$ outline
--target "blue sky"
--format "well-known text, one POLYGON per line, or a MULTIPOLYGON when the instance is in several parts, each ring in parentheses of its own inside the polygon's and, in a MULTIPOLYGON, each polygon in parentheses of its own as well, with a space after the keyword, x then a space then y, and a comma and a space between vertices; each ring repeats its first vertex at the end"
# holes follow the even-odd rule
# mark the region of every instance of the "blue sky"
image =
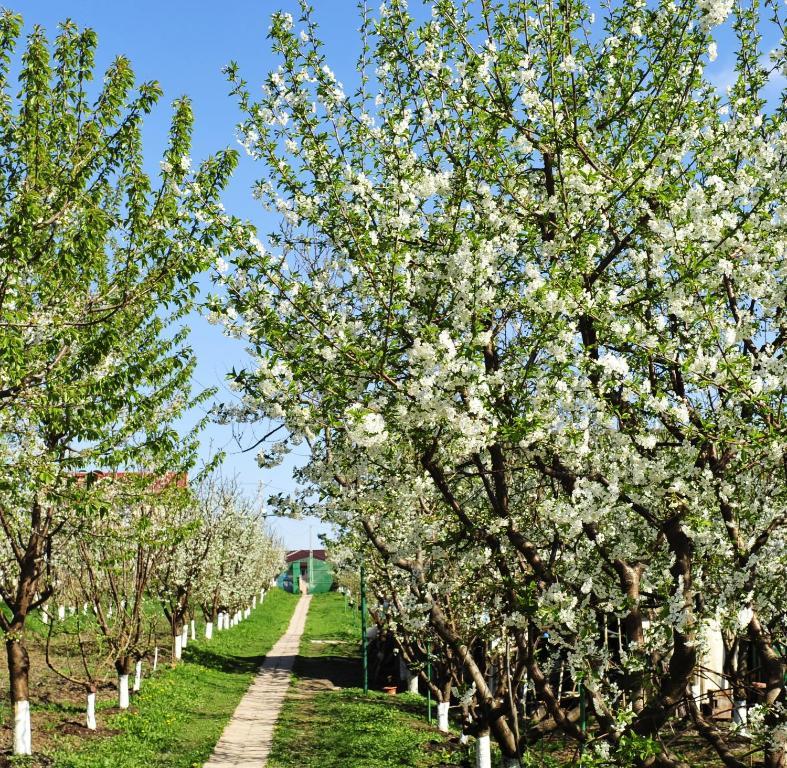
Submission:
MULTIPOLYGON (((56 34, 57 24, 68 16, 80 26, 91 26, 98 34, 97 69, 102 72, 116 55, 123 54, 130 58, 138 80, 159 80, 165 93, 160 105, 145 123, 145 149, 150 172, 155 174, 167 134, 171 100, 185 93, 192 98, 196 121, 192 156, 195 161, 221 148, 236 145, 235 126, 241 117, 221 69, 233 59, 239 62, 244 77, 257 89, 267 73, 277 65, 266 38, 270 14, 281 7, 297 16, 297 4, 286 0, 231 0, 222 4, 200 0, 130 0, 126 3, 109 0, 1 0, 4 6, 23 15, 26 32, 35 24, 42 24, 51 38, 56 34)), ((206 430, 202 443, 204 454, 220 449, 226 451, 225 473, 237 474, 251 495, 263 482, 265 494, 292 490, 291 467, 305 459, 303 447, 280 468, 260 470, 252 452, 242 453, 230 427, 214 425, 206 430)), ((226 372, 243 364, 246 356, 243 343, 224 337, 220 328, 195 315, 192 319, 192 344, 198 357, 197 386, 221 388, 218 399, 233 397, 223 384, 226 372)), ((353 0, 317 1, 316 11, 335 70, 351 81, 355 62, 358 19, 353 0)), ((249 187, 262 170, 244 155, 224 201, 227 209, 256 223, 262 234, 273 229, 274 223, 252 198, 249 187)), ((326 529, 316 520, 271 519, 271 527, 280 535, 289 549, 309 546, 310 527, 316 547, 318 534, 326 529)), ((241 442, 246 446, 254 442, 251 432, 241 442)))
MULTIPOLYGON (((124 2, 102 0, 4 0, 7 6, 24 16, 27 31, 35 23, 42 24, 53 37, 59 21, 70 16, 78 25, 94 27, 100 40, 96 66, 102 71, 117 54, 125 54, 132 62, 139 81, 155 79, 162 84, 165 96, 157 110, 146 122, 145 144, 151 172, 156 174, 170 119, 169 102, 184 93, 192 98, 196 120, 193 153, 195 161, 223 147, 236 146, 235 127, 241 116, 233 99, 228 96, 228 86, 221 69, 234 59, 254 92, 268 72, 277 66, 266 37, 270 14, 280 8, 297 15, 297 3, 292 0, 231 0, 222 4, 200 0, 131 0, 124 2)), ((212 425, 204 435, 203 453, 219 450, 227 452, 226 473, 236 473, 251 494, 263 483, 265 494, 292 490, 291 467, 305 459, 302 448, 279 468, 262 470, 257 467, 253 452, 241 452, 241 446, 254 443, 253 433, 246 434, 238 445, 231 427, 212 425)), ((354 0, 313 0, 328 58, 339 79, 349 86, 354 82, 354 64, 358 49, 358 15, 354 0)), ((195 380, 200 387, 220 387, 218 399, 230 399, 234 395, 224 387, 225 375, 233 366, 242 366, 246 358, 243 343, 224 337, 219 328, 194 315, 192 340, 199 362, 195 380)), ((240 166, 224 199, 227 209, 256 223, 262 236, 274 228, 274 222, 251 197, 250 186, 262 169, 242 154, 240 166)), ((270 523, 290 548, 308 547, 311 528, 315 538, 324 529, 317 520, 296 521, 277 519, 270 523)), ((731 83, 733 74, 729 25, 719 35, 719 59, 706 69, 711 80, 722 89, 731 83)), ((768 88, 772 100, 777 94, 785 79, 777 76, 768 88)))

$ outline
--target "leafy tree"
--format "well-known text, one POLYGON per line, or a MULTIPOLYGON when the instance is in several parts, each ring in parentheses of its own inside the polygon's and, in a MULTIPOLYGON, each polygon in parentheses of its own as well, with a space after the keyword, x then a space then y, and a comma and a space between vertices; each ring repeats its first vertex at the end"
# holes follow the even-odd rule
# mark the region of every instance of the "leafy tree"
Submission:
POLYGON ((0 617, 5 636, 15 711, 15 752, 29 753, 28 656, 23 643, 25 619, 51 595, 51 563, 60 538, 100 511, 100 494, 77 473, 144 465, 157 474, 185 469, 194 461, 195 435, 180 441, 172 425, 195 400, 189 393, 193 358, 186 342, 186 331, 177 328, 197 292, 194 277, 222 252, 219 195, 237 161, 233 151, 221 152, 192 170, 189 149, 193 117, 188 99, 176 100, 168 144, 157 183, 143 169, 141 125, 162 94, 156 82, 136 86, 129 61, 121 56, 110 65, 99 88, 92 85, 96 34, 66 21, 51 47, 41 27, 32 28, 20 61, 17 98, 10 68, 22 21, 6 11, 0 17, 0 357, 0 523, 2 527, 3 567, 0 593, 8 609, 0 617))

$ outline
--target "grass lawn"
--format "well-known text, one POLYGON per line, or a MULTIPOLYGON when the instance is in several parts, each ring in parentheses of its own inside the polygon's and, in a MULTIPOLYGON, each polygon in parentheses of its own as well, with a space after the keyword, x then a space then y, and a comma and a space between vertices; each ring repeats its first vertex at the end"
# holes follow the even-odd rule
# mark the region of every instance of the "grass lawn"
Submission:
POLYGON ((455 741, 450 741, 426 724, 423 714, 425 710, 423 699, 411 694, 394 697, 372 691, 365 697, 361 689, 346 689, 341 691, 320 691, 305 699, 295 695, 288 698, 276 729, 272 753, 267 768, 429 768, 470 765, 464 761, 464 754, 455 741))
POLYGON ((335 593, 313 596, 302 642, 294 681, 277 725, 268 768, 445 768, 470 765, 456 737, 449 739, 426 723, 426 698, 415 695, 390 696, 374 691, 365 696, 360 688, 332 689, 330 681, 342 678, 360 682, 360 623, 351 610, 345 612, 343 596, 335 593))
MULTIPOLYGON (((270 591, 248 620, 229 630, 217 633, 212 641, 191 643, 184 653, 186 662, 173 669, 161 669, 157 675, 144 681, 141 693, 133 698, 131 710, 121 713, 108 700, 99 705, 97 715, 102 732, 98 737, 65 735, 61 722, 48 740, 47 754, 50 759, 41 763, 38 758, 15 760, 12 765, 50 765, 54 768, 196 768, 207 759, 228 720, 266 654, 286 629, 298 598, 277 589, 270 591)), ((72 721, 82 722, 82 711, 74 705, 72 721)), ((46 720, 38 719, 46 729, 46 720)))
POLYGON ((315 658, 335 655, 347 658, 360 658, 360 645, 361 627, 358 609, 345 608, 344 596, 336 592, 330 592, 313 596, 310 606, 305 629, 301 641, 299 653, 302 657, 315 658))

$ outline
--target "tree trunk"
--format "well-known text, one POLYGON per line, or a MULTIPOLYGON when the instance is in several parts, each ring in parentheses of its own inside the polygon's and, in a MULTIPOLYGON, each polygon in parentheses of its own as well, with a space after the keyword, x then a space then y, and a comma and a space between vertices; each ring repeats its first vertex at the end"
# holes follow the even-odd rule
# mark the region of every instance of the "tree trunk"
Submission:
POLYGON ((437 706, 438 722, 438 729, 442 732, 448 733, 449 729, 449 702, 439 702, 437 706))
POLYGON ((115 665, 118 677, 118 705, 120 709, 127 709, 129 706, 129 675, 132 667, 131 658, 127 656, 123 656, 115 661, 115 665))
POLYGON ((173 643, 173 663, 178 662, 182 657, 182 634, 179 629, 174 630, 173 643))
POLYGON ((142 660, 137 660, 135 667, 135 675, 133 687, 133 692, 139 692, 141 688, 142 672, 142 660))
POLYGON ((29 656, 21 638, 22 625, 6 640, 11 700, 14 708, 13 754, 26 755, 32 754, 31 727, 29 705, 29 656))
POLYGON ((86 708, 86 729, 95 731, 97 728, 96 716, 95 712, 96 694, 95 686, 90 686, 87 691, 86 708))
POLYGON ((488 730, 479 733, 476 742, 476 768, 492 768, 491 757, 491 752, 490 735, 488 730))

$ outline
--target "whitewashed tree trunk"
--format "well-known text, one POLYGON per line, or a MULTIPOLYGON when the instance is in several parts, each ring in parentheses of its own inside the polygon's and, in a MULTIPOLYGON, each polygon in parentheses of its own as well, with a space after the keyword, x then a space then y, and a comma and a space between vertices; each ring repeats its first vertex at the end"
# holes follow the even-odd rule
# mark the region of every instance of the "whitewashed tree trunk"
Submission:
POLYGON ((90 730, 97 730, 96 714, 95 710, 96 696, 95 692, 90 692, 87 694, 86 713, 86 727, 90 730))
POLYGON ((154 650, 154 656, 152 668, 152 671, 155 672, 157 668, 159 650, 157 646, 156 646, 154 650))
POLYGON ((188 645, 188 625, 184 625, 182 631, 182 638, 181 642, 182 646, 182 649, 186 649, 188 645))
POLYGON ((127 709, 129 706, 129 676, 126 674, 122 674, 118 676, 118 705, 120 709, 127 709))
POLYGON ((65 619, 66 613, 66 607, 63 605, 59 605, 58 608, 58 619, 61 621, 65 619))
POLYGON ((733 708, 733 723, 739 726, 743 726, 747 724, 748 720, 747 704, 746 700, 735 700, 733 708))
POLYGON ((206 640, 211 640, 213 635, 213 621, 208 621, 205 626, 205 636, 206 640))
POLYGON ((557 696, 558 704, 562 698, 563 690, 564 664, 564 662, 561 662, 559 670, 557 696))
POLYGON ((15 755, 32 755, 32 740, 29 701, 25 700, 15 702, 14 707, 13 751, 15 755))
POLYGON ((476 768, 492 768, 491 757, 491 749, 489 732, 478 736, 476 742, 476 768))
POLYGON ((257 598, 255 594, 252 599, 252 609, 256 609, 257 605, 257 598))
POLYGON ((182 657, 182 634, 178 633, 174 638, 174 656, 175 660, 180 660, 182 657))
POLYGON ((49 622, 49 616, 47 611, 46 608, 43 608, 41 614, 41 619, 43 623, 43 624, 47 625, 49 622))
POLYGON ((193 618, 190 623, 191 638, 190 638, 193 642, 196 638, 196 626, 195 621, 193 618))
POLYGON ((441 702, 437 704, 438 722, 438 729, 442 732, 449 732, 449 702, 441 702))
POLYGON ((460 744, 463 745, 467 745, 469 741, 469 736, 468 734, 463 732, 460 736, 460 744))
POLYGON ((410 673, 410 678, 408 684, 408 693, 419 694, 419 679, 417 675, 410 673))
POLYGON ((133 686, 133 692, 139 692, 141 687, 142 671, 142 661, 140 660, 136 662, 135 671, 135 676, 133 686))

